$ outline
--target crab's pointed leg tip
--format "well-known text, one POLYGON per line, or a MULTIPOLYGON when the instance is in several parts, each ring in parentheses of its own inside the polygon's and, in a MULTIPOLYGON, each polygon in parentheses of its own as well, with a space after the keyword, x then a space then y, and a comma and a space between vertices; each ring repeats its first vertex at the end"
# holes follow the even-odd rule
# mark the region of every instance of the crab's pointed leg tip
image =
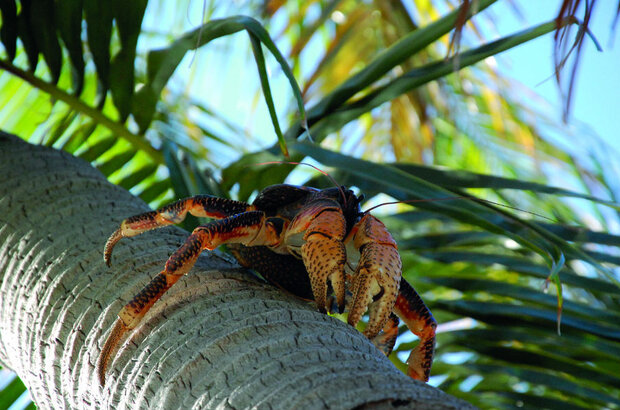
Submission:
POLYGON ((124 237, 122 227, 114 231, 110 237, 109 237, 104 246, 104 259, 108 265, 111 258, 113 250, 116 244, 124 237))
POLYGON ((345 308, 346 306, 346 302, 345 295, 344 290, 341 295, 340 294, 337 301, 338 311, 340 314, 344 313, 345 308))

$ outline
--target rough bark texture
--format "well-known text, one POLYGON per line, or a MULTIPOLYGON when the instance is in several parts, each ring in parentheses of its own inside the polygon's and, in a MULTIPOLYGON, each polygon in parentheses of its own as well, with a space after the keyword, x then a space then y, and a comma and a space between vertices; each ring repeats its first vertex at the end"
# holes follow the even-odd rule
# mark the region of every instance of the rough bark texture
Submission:
POLYGON ((359 407, 464 408, 470 406, 402 374, 357 331, 331 317, 315 312, 313 307, 255 279, 220 253, 204 253, 191 273, 179 281, 151 311, 144 322, 132 332, 110 367, 106 386, 100 389, 95 372, 96 359, 120 308, 162 268, 167 257, 188 235, 178 228, 166 228, 122 241, 116 248, 110 269, 102 262, 103 243, 123 218, 147 210, 147 205, 124 190, 113 185, 88 164, 62 152, 26 144, 15 137, 0 132, 0 362, 18 373, 30 390, 36 404, 43 409, 82 408, 285 408, 352 408, 359 407))

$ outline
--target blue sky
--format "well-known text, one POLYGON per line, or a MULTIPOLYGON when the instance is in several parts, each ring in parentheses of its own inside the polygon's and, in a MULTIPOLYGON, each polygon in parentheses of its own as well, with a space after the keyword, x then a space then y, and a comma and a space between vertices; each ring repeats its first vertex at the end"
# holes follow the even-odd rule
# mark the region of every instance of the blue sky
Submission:
MULTIPOLYGON (((586 40, 579 68, 569 124, 575 124, 580 121, 586 123, 604 140, 620 152, 620 137, 617 123, 620 116, 620 27, 615 33, 611 31, 612 24, 618 4, 616 0, 600 0, 596 5, 590 27, 603 49, 603 53, 598 51, 592 41, 586 40)), ((501 61, 508 62, 511 66, 503 66, 499 68, 540 95, 551 104, 554 118, 561 118, 563 105, 553 74, 553 34, 544 37, 503 53, 501 61)), ((523 13, 526 24, 518 20, 506 2, 501 2, 491 8, 497 26, 501 34, 508 34, 539 23, 545 22, 559 10, 561 0, 546 0, 542 1, 519 2, 520 9, 523 13)))

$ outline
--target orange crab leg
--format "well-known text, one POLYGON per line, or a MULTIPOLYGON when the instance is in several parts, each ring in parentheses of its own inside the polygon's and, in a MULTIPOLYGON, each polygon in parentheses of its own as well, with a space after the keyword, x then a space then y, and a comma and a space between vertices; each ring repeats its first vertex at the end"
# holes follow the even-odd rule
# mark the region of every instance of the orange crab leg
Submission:
POLYGON ((409 376, 417 380, 428 381, 432 364, 435 346, 435 333, 437 324, 432 314, 415 290, 408 282, 402 279, 399 294, 393 309, 399 317, 404 321, 407 326, 420 340, 419 344, 413 349, 407 361, 408 365, 408 372, 409 376))
POLYGON ((303 238, 304 243, 301 248, 301 256, 309 276, 312 292, 318 309, 322 312, 326 312, 331 306, 327 299, 328 281, 330 282, 335 295, 339 311, 343 313, 345 306, 345 276, 346 252, 343 240, 346 233, 346 223, 340 206, 332 201, 318 201, 310 206, 296 217, 286 235, 295 235, 304 231, 303 238))
POLYGON ((255 243, 274 246, 278 244, 281 227, 278 227, 278 222, 266 217, 262 211, 251 211, 213 222, 195 229, 182 246, 172 254, 166 263, 164 270, 154 278, 119 312, 117 321, 103 348, 99 358, 98 371, 101 384, 105 384, 105 373, 108 362, 125 332, 136 327, 155 302, 186 273, 191 269, 201 252, 206 249, 212 250, 224 243, 238 243, 250 246, 255 243))
POLYGON ((117 242, 124 237, 132 237, 149 230, 182 222, 188 213, 198 217, 218 218, 223 218, 249 211, 255 210, 255 207, 244 202, 204 195, 199 195, 194 197, 186 198, 166 206, 156 211, 152 211, 141 214, 125 219, 121 224, 120 228, 115 231, 106 242, 104 250, 104 260, 109 267, 113 249, 117 242))
POLYGON ((371 340, 373 344, 387 356, 389 356, 393 349, 396 340, 398 335, 399 318, 393 313, 389 316, 388 320, 380 333, 371 340))
POLYGON ((351 279, 352 283, 353 302, 350 308, 348 323, 355 326, 368 307, 369 313, 369 321, 364 333, 369 339, 374 338, 385 325, 389 318, 398 294, 402 266, 396 243, 382 223, 370 214, 366 214, 355 226, 346 240, 352 240, 354 247, 359 250, 361 256, 356 270, 351 279))

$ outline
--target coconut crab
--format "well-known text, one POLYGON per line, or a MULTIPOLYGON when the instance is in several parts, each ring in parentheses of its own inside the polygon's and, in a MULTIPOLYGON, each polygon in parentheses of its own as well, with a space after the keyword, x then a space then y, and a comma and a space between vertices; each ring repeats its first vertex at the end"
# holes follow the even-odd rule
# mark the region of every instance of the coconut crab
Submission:
POLYGON ((120 239, 135 236, 149 230, 182 222, 188 213, 217 220, 196 228, 181 247, 170 256, 163 271, 156 276, 119 312, 117 321, 102 350, 97 364, 100 383, 104 384, 107 365, 111 355, 125 333, 137 326, 153 304, 191 268, 202 251, 226 244, 241 265, 255 270, 269 282, 301 298, 314 301, 321 312, 348 311, 348 323, 355 327, 367 309, 370 317, 363 334, 387 355, 391 352, 398 332, 399 316, 420 341, 408 358, 408 373, 413 379, 428 381, 434 353, 436 323, 430 311, 410 284, 401 278, 401 262, 396 243, 382 222, 370 214, 361 212, 360 203, 363 198, 343 186, 320 190, 309 187, 281 184, 266 187, 251 204, 239 201, 203 195, 187 198, 162 208, 125 219, 104 245, 104 261, 109 265, 114 247, 120 239))

